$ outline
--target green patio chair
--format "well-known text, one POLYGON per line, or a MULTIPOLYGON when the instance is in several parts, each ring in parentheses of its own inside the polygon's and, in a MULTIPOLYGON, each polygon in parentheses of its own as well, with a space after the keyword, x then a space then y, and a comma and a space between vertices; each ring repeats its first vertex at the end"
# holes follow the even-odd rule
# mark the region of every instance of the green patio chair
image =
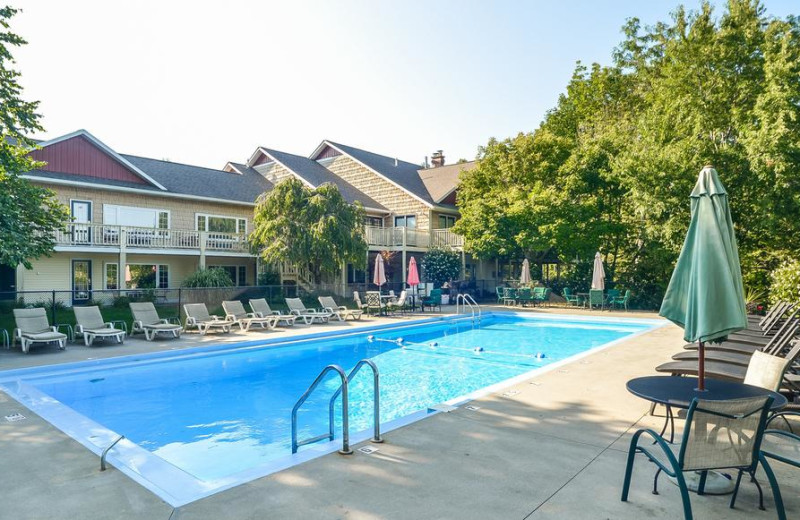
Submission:
POLYGON ((569 287, 565 287, 563 290, 563 296, 567 304, 568 305, 579 306, 583 306, 583 298, 573 293, 569 287))
POLYGON ((596 307, 600 307, 601 310, 604 310, 606 301, 602 289, 591 289, 589 292, 589 296, 588 305, 590 310, 596 307))
POLYGON ((610 289, 606 290, 606 305, 611 308, 611 302, 615 299, 620 297, 620 291, 617 289, 610 289))
MULTIPOLYGON (((703 494, 708 470, 727 469, 739 470, 730 504, 733 509, 743 473, 747 473, 754 481, 756 469, 762 464, 772 485, 776 504, 780 504, 780 496, 770 467, 760 450, 766 426, 766 421, 773 398, 769 396, 739 399, 714 401, 694 399, 687 412, 684 432, 680 444, 670 444, 662 436, 651 429, 640 429, 633 436, 629 448, 621 498, 624 503, 628 500, 633 466, 637 453, 643 454, 658 467, 653 483, 653 494, 657 494, 658 477, 662 471, 675 480, 679 488, 683 504, 684 518, 689 520, 693 519, 685 472, 700 472, 697 494, 703 494), (651 439, 640 443, 640 436, 645 435, 651 439)), ((761 510, 764 506, 760 486, 758 486, 761 510)))
POLYGON ((531 288, 521 288, 517 290, 516 302, 525 307, 528 303, 533 303, 533 297, 531 288))
POLYGON ((433 289, 430 294, 426 297, 422 298, 421 304, 423 311, 427 305, 432 311, 434 307, 438 307, 441 312, 442 297, 442 289, 433 289))
POLYGON ((503 303, 505 295, 505 288, 501 286, 496 287, 497 303, 499 304, 503 303))
POLYGON ((512 304, 516 304, 517 293, 517 289, 509 287, 506 287, 504 293, 504 297, 503 301, 504 305, 512 304))
POLYGON ((549 302, 549 297, 552 289, 545 287, 534 287, 533 299, 534 305, 539 304, 543 305, 549 302))
POLYGON ((628 303, 630 299, 631 294, 631 290, 626 290, 623 296, 618 296, 614 298, 609 301, 609 306, 612 308, 624 308, 627 313, 628 307, 628 303))

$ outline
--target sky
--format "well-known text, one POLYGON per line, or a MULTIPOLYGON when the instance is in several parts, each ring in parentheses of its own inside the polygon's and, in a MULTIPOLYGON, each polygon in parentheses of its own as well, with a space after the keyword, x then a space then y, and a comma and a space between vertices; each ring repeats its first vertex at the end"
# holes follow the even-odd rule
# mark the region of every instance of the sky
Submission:
MULTIPOLYGON (((12 29, 30 43, 13 51, 27 100, 39 100, 45 133, 36 137, 50 138, 83 128, 119 152, 221 169, 227 161, 244 162, 260 145, 307 157, 324 138, 419 164, 435 150, 443 149, 448 163, 473 158, 491 136, 499 139, 534 130, 563 93, 577 62, 609 64, 614 47, 622 40, 621 28, 627 18, 638 17, 645 25, 666 19, 680 2, 660 0, 460 1, 374 0, 304 1, 178 1, 6 0, 23 11, 11 21, 12 29)), ((767 13, 779 17, 800 13, 796 0, 766 0, 767 13)), ((685 6, 696 9, 698 1, 686 1, 685 6)))

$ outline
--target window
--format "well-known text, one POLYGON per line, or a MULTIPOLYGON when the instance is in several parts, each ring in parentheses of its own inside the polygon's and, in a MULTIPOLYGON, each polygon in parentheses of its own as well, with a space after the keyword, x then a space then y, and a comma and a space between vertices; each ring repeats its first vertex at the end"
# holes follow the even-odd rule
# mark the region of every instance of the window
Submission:
POLYGON ((381 227, 383 226, 383 219, 380 217, 375 217, 367 216, 365 217, 364 218, 364 224, 368 226, 381 227))
POLYGON ((416 215, 409 215, 405 216, 394 216, 394 226, 399 227, 416 228, 416 215))
POLYGON ((243 234, 247 232, 247 219, 212 215, 196 214, 196 230, 220 233, 241 233, 243 234))
POLYGON ((139 227, 144 227, 160 229, 169 229, 170 221, 170 212, 165 210, 104 204, 103 209, 103 224, 112 225, 139 227))
POLYGON ((447 229, 451 228, 455 224, 456 218, 455 216, 439 215, 439 229, 447 229))
POLYGON ((169 265, 139 264, 127 264, 125 275, 125 289, 167 288, 169 287, 169 265))
POLYGON ((233 284, 237 286, 243 286, 247 285, 247 280, 246 275, 247 271, 246 266, 240 265, 241 266, 221 265, 210 265, 209 268, 220 269, 226 272, 230 278, 233 284))
POLYGON ((119 289, 118 282, 118 263, 107 263, 105 266, 105 271, 106 289, 113 290, 119 289))

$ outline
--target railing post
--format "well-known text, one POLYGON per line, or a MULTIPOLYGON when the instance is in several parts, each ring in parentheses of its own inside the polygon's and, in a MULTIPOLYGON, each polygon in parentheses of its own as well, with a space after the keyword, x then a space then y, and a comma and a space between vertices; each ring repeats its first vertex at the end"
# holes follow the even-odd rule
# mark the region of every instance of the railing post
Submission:
POLYGON ((205 269, 206 265, 206 250, 207 242, 206 244, 207 236, 206 231, 198 231, 199 235, 198 237, 200 253, 199 266, 200 269, 205 269))
POLYGON ((177 309, 177 316, 179 323, 181 320, 181 308, 182 292, 182 288, 180 287, 178 288, 177 309))
POLYGON ((52 317, 51 324, 55 326, 57 324, 56 317, 56 292, 54 289, 52 292, 52 300, 51 311, 52 317))

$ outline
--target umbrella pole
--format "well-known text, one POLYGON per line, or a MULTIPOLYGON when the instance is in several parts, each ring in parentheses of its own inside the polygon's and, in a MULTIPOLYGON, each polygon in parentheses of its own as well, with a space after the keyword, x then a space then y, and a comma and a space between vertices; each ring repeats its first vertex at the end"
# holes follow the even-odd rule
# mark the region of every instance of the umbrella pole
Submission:
POLYGON ((705 391, 704 376, 705 378, 704 356, 705 358, 704 346, 704 342, 700 340, 698 351, 698 365, 699 363, 698 372, 698 391, 705 391))

